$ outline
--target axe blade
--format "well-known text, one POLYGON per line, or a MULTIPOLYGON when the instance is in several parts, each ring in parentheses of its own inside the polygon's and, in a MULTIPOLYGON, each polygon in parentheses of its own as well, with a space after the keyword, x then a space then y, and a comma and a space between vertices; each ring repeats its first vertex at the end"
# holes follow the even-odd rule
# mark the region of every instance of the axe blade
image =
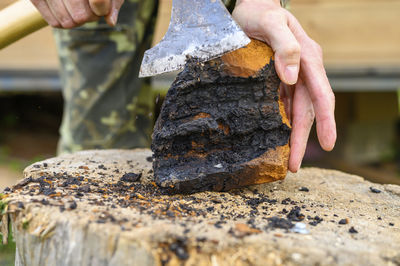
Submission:
POLYGON ((188 57, 199 59, 202 62, 210 60, 237 49, 245 46, 251 41, 233 19, 223 4, 220 0, 173 0, 171 19, 168 30, 165 36, 156 46, 146 51, 140 69, 139 77, 145 77, 173 71, 183 68, 188 57))

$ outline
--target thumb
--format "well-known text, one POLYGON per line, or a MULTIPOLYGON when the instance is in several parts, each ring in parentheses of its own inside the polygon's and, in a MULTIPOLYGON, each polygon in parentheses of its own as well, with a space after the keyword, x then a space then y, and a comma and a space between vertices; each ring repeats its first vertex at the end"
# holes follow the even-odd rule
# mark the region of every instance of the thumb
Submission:
POLYGON ((119 12, 120 9, 124 1, 125 0, 112 0, 111 6, 111 10, 109 14, 104 18, 106 18, 106 22, 111 26, 115 26, 117 23, 119 12))

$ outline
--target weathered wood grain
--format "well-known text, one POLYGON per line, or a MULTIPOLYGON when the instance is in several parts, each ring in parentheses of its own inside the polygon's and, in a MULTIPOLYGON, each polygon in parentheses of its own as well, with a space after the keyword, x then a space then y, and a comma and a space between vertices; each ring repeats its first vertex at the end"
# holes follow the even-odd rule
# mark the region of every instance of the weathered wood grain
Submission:
POLYGON ((400 187, 393 185, 381 185, 368 182, 359 177, 335 171, 312 168, 300 170, 299 174, 291 174, 283 181, 255 186, 227 193, 205 192, 185 196, 179 195, 173 196, 161 195, 156 187, 152 185, 151 162, 147 159, 152 153, 148 150, 110 150, 106 151, 89 151, 66 155, 36 163, 25 170, 25 181, 6 194, 2 201, 7 203, 17 247, 16 265, 42 266, 55 265, 219 265, 393 265, 399 264, 400 237, 399 233, 400 187), (126 173, 142 174, 139 182, 120 181, 126 173), (294 233, 292 226, 300 221, 306 227, 305 234, 294 233), (373 193, 370 188, 380 189, 381 193, 373 193), (338 224, 341 219, 347 219, 347 224, 338 224), (359 233, 349 233, 353 226, 359 233))

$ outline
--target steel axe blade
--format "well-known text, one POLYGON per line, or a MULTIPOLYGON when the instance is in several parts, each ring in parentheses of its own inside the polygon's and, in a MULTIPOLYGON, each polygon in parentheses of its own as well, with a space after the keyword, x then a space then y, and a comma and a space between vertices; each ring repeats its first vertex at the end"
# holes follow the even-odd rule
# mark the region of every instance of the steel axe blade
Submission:
POLYGON ((173 0, 171 19, 167 33, 161 41, 154 47, 146 51, 142 62, 139 77, 145 77, 173 71, 183 68, 188 57, 195 58, 202 62, 207 61, 220 56, 228 52, 241 48, 248 44, 251 41, 233 19, 221 1, 222 0, 173 0))

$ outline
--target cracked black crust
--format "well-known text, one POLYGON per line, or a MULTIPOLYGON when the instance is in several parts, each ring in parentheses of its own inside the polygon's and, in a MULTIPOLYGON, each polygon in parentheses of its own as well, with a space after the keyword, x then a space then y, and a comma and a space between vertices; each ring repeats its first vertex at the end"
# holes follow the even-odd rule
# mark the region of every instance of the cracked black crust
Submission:
POLYGON ((240 186, 240 174, 243 170, 243 164, 262 155, 269 150, 288 143, 291 130, 287 125, 282 123, 282 119, 279 108, 279 80, 272 60, 254 76, 249 78, 233 77, 224 71, 225 66, 220 58, 206 63, 200 63, 192 59, 187 64, 185 68, 177 77, 167 94, 154 129, 152 147, 154 154, 153 166, 157 185, 171 193, 190 193, 207 190, 224 191, 240 186), (197 116, 201 118, 192 119, 197 116))

